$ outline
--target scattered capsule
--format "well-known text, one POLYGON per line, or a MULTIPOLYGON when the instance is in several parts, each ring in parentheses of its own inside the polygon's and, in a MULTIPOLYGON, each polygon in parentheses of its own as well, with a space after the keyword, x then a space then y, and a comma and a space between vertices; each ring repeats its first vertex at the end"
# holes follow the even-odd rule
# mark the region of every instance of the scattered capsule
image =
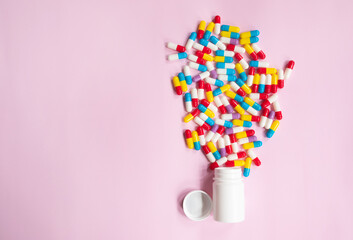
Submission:
POLYGON ((200 80, 199 82, 198 80, 198 89, 197 87, 198 94, 198 98, 200 101, 204 99, 205 99, 204 85, 204 81, 200 80))
POLYGON ((211 129, 207 134, 205 138, 206 142, 212 141, 210 140, 213 138, 219 127, 220 126, 216 124, 214 125, 213 125, 211 129))
POLYGON ((249 93, 249 98, 256 100, 264 100, 268 99, 268 94, 264 93, 251 93, 250 95, 249 93))
POLYGON ((189 62, 188 64, 190 68, 192 68, 200 71, 205 72, 207 71, 207 67, 204 65, 199 64, 194 62, 189 62))
POLYGON ((213 93, 214 96, 217 96, 229 90, 230 89, 230 85, 228 84, 225 85, 214 90, 213 93))
POLYGON ((251 37, 249 38, 241 38, 239 42, 241 44, 239 45, 244 45, 253 43, 257 43, 259 40, 259 38, 257 37, 251 37))
POLYGON ((267 131, 266 136, 269 138, 271 138, 274 134, 278 127, 280 122, 277 120, 273 121, 273 122, 269 130, 267 131))
POLYGON ((243 89, 246 94, 250 94, 252 91, 248 85, 244 83, 241 79, 238 78, 235 82, 241 89, 243 89))
POLYGON ((249 65, 252 67, 258 67, 265 68, 269 67, 269 63, 267 62, 261 61, 257 61, 253 60, 251 61, 250 61, 249 65))
POLYGON ((273 122, 275 116, 275 112, 274 111, 270 111, 267 118, 265 126, 265 129, 269 129, 271 126, 273 122))
POLYGON ((188 57, 188 59, 192 61, 200 64, 205 65, 206 62, 207 61, 195 55, 190 54, 188 57))
POLYGON ((276 93, 278 88, 278 75, 276 74, 272 74, 271 90, 272 93, 276 93))
POLYGON ((191 131, 187 129, 188 130, 185 130, 184 134, 186 141, 186 143, 189 149, 193 149, 194 147, 193 138, 192 140, 192 135, 191 131))
POLYGON ((211 161, 211 163, 216 161, 215 157, 214 156, 207 145, 204 145, 202 148, 202 149, 206 156, 209 161, 210 163, 211 161))
POLYGON ((228 156, 228 160, 231 161, 238 160, 242 158, 246 157, 246 152, 242 151, 238 152, 234 154, 231 154, 228 156))
POLYGON ((213 30, 215 25, 214 22, 211 22, 207 25, 206 30, 203 36, 203 39, 208 40, 211 36, 211 34, 213 30))
POLYGON ((239 39, 240 36, 239 33, 235 32, 221 31, 220 36, 221 34, 221 37, 231 38, 232 39, 239 39))
POLYGON ((233 82, 237 79, 235 75, 229 75, 219 74, 218 77, 218 79, 222 81, 226 81, 233 82))
POLYGON ((228 113, 234 113, 234 109, 233 108, 230 104, 228 100, 225 96, 221 96, 220 98, 223 105, 226 109, 228 113))
POLYGON ((224 82, 218 79, 210 78, 212 77, 207 77, 205 80, 207 83, 220 87, 224 86, 224 82))
POLYGON ((218 96, 214 96, 214 101, 219 110, 221 114, 225 114, 227 112, 225 107, 222 102, 218 96))
POLYGON ((183 92, 187 92, 188 89, 185 76, 181 71, 178 75, 178 76, 180 83, 181 88, 183 92))
POLYGON ((230 63, 234 62, 233 61, 233 58, 232 57, 216 56, 215 55, 214 60, 215 62, 230 63))
POLYGON ((219 62, 217 63, 216 64, 216 68, 227 69, 233 69, 235 68, 235 64, 233 63, 225 63, 219 62))
POLYGON ((238 126, 246 127, 248 128, 252 126, 252 123, 251 122, 237 119, 235 119, 232 121, 233 125, 238 126))
POLYGON ((197 116, 193 119, 195 123, 202 127, 206 130, 209 131, 211 128, 211 126, 205 122, 205 121, 200 118, 200 117, 197 116))
POLYGON ((268 68, 260 67, 257 69, 257 73, 262 74, 273 74, 277 73, 277 69, 275 68, 268 68))
POLYGON ((200 114, 200 110, 198 109, 196 109, 191 112, 192 113, 187 114, 184 118, 184 122, 186 122, 186 123, 190 121, 200 114))
POLYGON ((216 56, 230 57, 234 57, 235 53, 236 52, 224 50, 217 50, 215 53, 216 56))
POLYGON ((204 100, 201 100, 201 104, 208 108, 213 112, 217 112, 218 111, 216 107, 207 100, 206 99, 202 99, 204 100))
POLYGON ((200 44, 196 42, 195 41, 192 47, 195 49, 207 54, 209 54, 213 51, 211 49, 200 44))
POLYGON ((177 94, 178 95, 182 95, 182 89, 181 87, 179 78, 176 76, 174 76, 173 79, 173 83, 175 90, 177 94))
POLYGON ((255 68, 254 67, 250 67, 248 72, 247 79, 247 80, 246 84, 250 87, 252 86, 255 72, 255 68))
POLYGON ((238 113, 230 113, 228 114, 222 114, 221 117, 223 120, 227 120, 240 119, 241 117, 242 116, 238 113))
POLYGON ((236 53, 244 53, 246 52, 245 48, 238 46, 235 45, 237 44, 228 44, 227 46, 227 50, 232 51, 234 51, 236 53))
POLYGON ((206 64, 207 68, 210 73, 210 76, 213 78, 217 78, 217 76, 218 76, 215 68, 213 64, 214 63, 212 63, 208 61, 207 63, 206 61, 206 64))
POLYGON ((266 74, 265 86, 265 90, 264 92, 268 94, 269 93, 271 92, 272 80, 272 75, 270 74, 266 74))
POLYGON ((201 112, 199 116, 199 117, 209 125, 212 126, 215 124, 215 121, 207 115, 205 113, 201 112))
POLYGON ((241 107, 242 106, 238 104, 234 99, 230 99, 229 101, 231 106, 233 107, 235 111, 236 111, 240 114, 244 114, 245 112, 245 110, 241 107))
POLYGON ((216 159, 219 160, 221 157, 220 153, 218 151, 213 142, 208 142, 207 145, 210 150, 216 159))
POLYGON ((191 89, 192 105, 193 107, 197 107, 199 103, 198 94, 198 92, 196 88, 192 88, 194 89, 191 89))
MULTIPOLYGON (((211 36, 210 38, 210 42, 212 43, 218 48, 222 50, 226 50, 226 46, 217 38, 215 36, 211 36)), ((214 50, 215 51, 218 49, 214 50)))
POLYGON ((260 120, 260 116, 246 115, 241 115, 240 119, 242 120, 254 122, 259 122, 260 120))
POLYGON ((253 79, 252 92, 254 93, 258 93, 258 91, 260 80, 260 76, 259 74, 255 74, 253 79))
POLYGON ((245 163, 243 173, 244 177, 248 177, 250 173, 251 164, 252 160, 250 157, 247 157, 245 161, 245 163))
POLYGON ((263 111, 260 119, 259 126, 261 127, 265 127, 265 125, 267 121, 270 110, 267 108, 263 108, 263 111))
POLYGON ((256 110, 251 106, 247 103, 245 102, 241 102, 240 104, 242 108, 248 112, 249 113, 253 115, 257 115, 258 114, 257 110, 256 110))
POLYGON ((206 83, 205 86, 206 98, 209 102, 213 102, 214 99, 211 86, 209 83, 206 83))
POLYGON ((255 142, 246 143, 242 145, 243 149, 248 149, 257 148, 262 146, 262 142, 260 141, 253 141, 255 142))
POLYGON ((261 33, 257 30, 251 30, 253 31, 244 32, 240 34, 240 38, 246 38, 255 37, 259 35, 261 33))
POLYGON ((205 106, 201 103, 201 104, 198 105, 198 109, 202 112, 206 114, 208 117, 212 118, 216 117, 215 116, 214 112, 205 106))
POLYGON ((210 55, 202 52, 200 51, 198 51, 194 54, 200 58, 204 59, 206 61, 213 61, 213 56, 210 55))
POLYGON ((246 143, 257 141, 257 137, 255 136, 252 136, 248 137, 242 138, 238 140, 238 144, 242 145, 246 143))
POLYGON ((244 131, 244 128, 239 126, 231 128, 227 128, 225 131, 225 134, 230 135, 234 135, 234 139, 235 137, 235 135, 234 134, 244 131))
POLYGON ((275 112, 275 115, 276 119, 281 120, 283 118, 280 106, 278 99, 274 102, 273 103, 273 108, 275 112))
POLYGON ((245 165, 245 161, 243 160, 230 160, 230 161, 228 160, 225 164, 226 167, 241 167, 245 165))
POLYGON ((220 16, 216 15, 218 16, 215 16, 214 21, 215 24, 214 29, 214 34, 218 35, 220 32, 221 24, 220 26, 221 20, 220 16))
POLYGON ((199 136, 200 141, 200 145, 202 146, 206 145, 206 139, 205 141, 204 131, 202 127, 200 126, 198 127, 196 128, 198 129, 196 129, 199 136))
POLYGON ((245 97, 244 99, 244 103, 245 102, 256 110, 259 111, 261 110, 261 106, 252 99, 248 97, 245 97))
POLYGON ((249 44, 245 44, 244 47, 249 56, 254 60, 257 60, 258 59, 258 55, 257 57, 256 53, 249 44))
POLYGON ((198 134, 197 131, 193 131, 192 134, 192 138, 194 146, 195 151, 196 150, 200 150, 201 148, 201 147, 198 134))
POLYGON ((173 50, 175 50, 179 52, 185 52, 186 50, 187 49, 183 46, 170 42, 168 42, 167 45, 167 47, 173 50))
POLYGON ((243 97, 238 94, 237 94, 230 90, 229 90, 225 92, 226 96, 227 96, 232 99, 233 99, 238 102, 242 102, 244 100, 243 97))
POLYGON ((265 74, 261 74, 260 77, 260 81, 258 87, 258 91, 259 93, 263 93, 265 92, 266 76, 265 74))
POLYGON ((235 66, 236 71, 237 71, 240 78, 241 79, 244 81, 248 80, 247 79, 247 76, 241 64, 240 63, 236 63, 235 66))
POLYGON ((278 69, 278 88, 281 88, 281 90, 284 86, 284 71, 282 69, 278 69))
POLYGON ((229 128, 232 128, 233 126, 232 122, 226 120, 220 119, 216 118, 218 119, 215 119, 215 123, 222 126, 229 128))
POLYGON ((295 64, 296 63, 292 60, 290 60, 287 65, 284 73, 284 80, 288 80, 289 79, 295 64))
POLYGON ((192 80, 190 68, 188 65, 186 65, 183 67, 183 71, 187 85, 191 85, 192 84, 192 80))
POLYGON ((221 156, 221 157, 225 157, 226 156, 225 143, 223 138, 221 137, 220 137, 217 142, 218 146, 218 151, 220 152, 221 156))
POLYGON ((218 47, 214 44, 204 39, 201 39, 199 42, 200 44, 204 46, 209 48, 214 51, 218 50, 218 47))
POLYGON ((192 48, 197 36, 196 32, 192 32, 190 35, 188 40, 185 46, 186 50, 190 50, 192 48))
POLYGON ((236 53, 235 56, 235 57, 240 64, 244 69, 248 69, 249 67, 249 65, 244 59, 241 55, 240 53, 236 53))
MULTIPOLYGON (((228 47, 230 45, 234 46, 239 44, 239 39, 230 38, 226 37, 222 37, 221 36, 220 41, 226 44, 230 44, 225 48, 228 50, 229 50, 228 47)), ((232 49, 231 51, 233 51, 232 49)))
POLYGON ((205 21, 201 21, 198 27, 197 36, 198 39, 202 39, 204 35, 206 26, 206 22, 205 21))
POLYGON ((188 58, 187 57, 187 53, 185 52, 181 52, 183 53, 172 54, 168 56, 168 60, 171 61, 182 59, 188 58))
POLYGON ((253 163, 257 166, 260 166, 261 164, 261 162, 254 151, 252 149, 248 149, 250 150, 247 150, 247 155, 251 158, 253 163))
POLYGON ((255 43, 251 44, 251 46, 254 50, 256 53, 258 57, 258 58, 263 59, 267 58, 266 57, 265 53, 264 53, 260 47, 255 43))
POLYGON ((223 157, 216 161, 210 164, 209 168, 211 169, 209 170, 214 170, 214 169, 219 167, 226 163, 227 161, 227 157, 223 156, 223 157))
POLYGON ((187 92, 184 96, 185 108, 187 112, 191 112, 192 110, 192 101, 191 94, 187 92))
POLYGON ((255 134, 255 131, 251 129, 252 130, 248 130, 236 133, 235 136, 238 140, 239 139, 252 136, 255 134))
POLYGON ((221 27, 221 31, 226 31, 235 32, 239 33, 240 32, 240 28, 235 26, 226 25, 222 25, 221 27))
POLYGON ((229 135, 226 135, 222 138, 224 138, 226 153, 228 154, 232 154, 233 152, 232 146, 230 140, 229 135))
POLYGON ((230 69, 227 68, 223 69, 219 69, 215 70, 217 71, 217 74, 226 75, 234 75, 235 73, 235 69, 230 69))
POLYGON ((231 82, 230 84, 232 91, 233 89, 236 93, 237 94, 238 94, 243 97, 247 94, 246 93, 239 85, 234 82, 231 82))
POLYGON ((206 71, 204 72, 203 72, 197 75, 192 78, 193 82, 199 82, 199 81, 204 79, 210 76, 210 72, 206 71))

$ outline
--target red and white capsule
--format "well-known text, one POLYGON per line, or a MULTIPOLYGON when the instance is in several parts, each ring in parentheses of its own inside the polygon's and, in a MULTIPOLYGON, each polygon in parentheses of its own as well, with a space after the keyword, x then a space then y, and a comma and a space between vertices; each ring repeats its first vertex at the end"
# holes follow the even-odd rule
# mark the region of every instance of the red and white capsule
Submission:
POLYGON ((261 117, 259 124, 260 127, 265 127, 265 125, 267 121, 270 110, 267 108, 263 108, 262 114, 261 117))
POLYGON ((215 143, 217 142, 220 137, 221 137, 225 130, 225 127, 223 126, 219 126, 216 132, 212 138, 212 142, 215 143))
POLYGON ((273 101, 273 108, 275 112, 275 117, 277 120, 281 120, 283 118, 279 102, 278 98, 274 103, 273 101))
POLYGON ((198 96, 198 90, 196 88, 192 88, 191 91, 192 102, 192 106, 195 108, 197 107, 199 103, 198 96))
POLYGON ((255 69, 254 67, 250 67, 248 71, 247 81, 246 83, 250 88, 253 84, 253 81, 255 73, 255 69))
POLYGON ((232 154, 233 152, 232 146, 231 143, 229 136, 230 135, 226 135, 222 138, 224 138, 226 153, 228 154, 232 154))
POLYGON ((277 94, 273 94, 272 96, 264 100, 261 105, 264 109, 265 108, 269 106, 278 99, 278 95, 277 94))
POLYGON ((251 93, 250 95, 249 93, 249 98, 253 99, 254 100, 263 100, 268 99, 268 94, 264 93, 251 93))
POLYGON ((246 157, 246 153, 243 151, 239 151, 241 152, 238 152, 234 154, 232 154, 228 156, 228 160, 231 161, 240 159, 246 157))
POLYGON ((202 149, 206 156, 208 160, 208 161, 212 163, 216 161, 215 157, 214 156, 207 145, 203 145, 205 146, 202 146, 202 149))
POLYGON ((213 51, 211 49, 200 44, 196 42, 194 42, 192 47, 195 49, 207 54, 209 54, 213 51))
POLYGON ((234 51, 236 53, 244 53, 246 52, 245 48, 231 44, 228 44, 227 46, 227 50, 230 51, 234 51))
POLYGON ((288 80, 289 79, 295 64, 296 63, 292 60, 290 60, 287 65, 284 73, 284 80, 288 80))
POLYGON ((235 153, 239 152, 239 148, 236 137, 235 138, 235 134, 228 134, 228 135, 230 139, 231 145, 234 153, 235 153))
POLYGON ((252 160, 252 161, 256 166, 260 166, 261 164, 261 163, 260 159, 259 159, 254 151, 255 150, 249 149, 247 153, 248 153, 248 155, 252 160))
POLYGON ((187 49, 183 46, 170 42, 168 42, 167 45, 168 48, 174 50, 178 51, 179 52, 185 52, 186 50, 187 49))
POLYGON ((246 93, 243 89, 238 86, 240 85, 238 85, 234 82, 230 82, 230 85, 232 89, 237 93, 235 94, 238 94, 243 97, 247 94, 246 93))
POLYGON ((199 57, 195 55, 190 54, 187 58, 190 60, 199 64, 205 65, 206 64, 206 60, 203 60, 205 59, 199 57))
POLYGON ((221 19, 220 16, 216 15, 218 16, 215 16, 214 20, 215 26, 214 24, 214 28, 213 31, 214 29, 214 34, 218 35, 219 34, 220 34, 221 23, 221 19))
POLYGON ((205 137, 203 128, 200 126, 198 127, 196 128, 198 129, 196 129, 199 136, 200 145, 202 146, 206 145, 205 137))
POLYGON ((266 57, 266 56, 262 49, 255 43, 254 42, 251 46, 254 50, 259 59, 265 59, 266 57))
POLYGON ((240 53, 235 53, 235 55, 234 55, 236 59, 244 69, 248 69, 249 68, 249 64, 244 59, 241 55, 240 53))
POLYGON ((283 69, 277 69, 278 79, 278 88, 283 88, 284 86, 284 73, 283 69))
POLYGON ((212 170, 221 166, 227 162, 227 157, 223 156, 225 157, 222 157, 218 160, 210 164, 209 168, 212 170))
POLYGON ((194 122, 203 128, 208 131, 211 129, 210 125, 208 125, 205 121, 200 118, 201 117, 196 116, 194 119, 194 122))
POLYGON ((225 114, 227 112, 225 107, 222 102, 218 96, 215 96, 214 99, 214 101, 219 110, 219 111, 221 114, 225 114))
POLYGON ((200 101, 204 99, 205 99, 205 91, 204 93, 205 84, 203 80, 200 80, 198 83, 198 90, 197 95, 198 93, 198 98, 200 101))
POLYGON ((272 75, 271 74, 267 74, 266 76, 265 87, 265 93, 267 93, 267 94, 271 92, 272 79, 272 75))

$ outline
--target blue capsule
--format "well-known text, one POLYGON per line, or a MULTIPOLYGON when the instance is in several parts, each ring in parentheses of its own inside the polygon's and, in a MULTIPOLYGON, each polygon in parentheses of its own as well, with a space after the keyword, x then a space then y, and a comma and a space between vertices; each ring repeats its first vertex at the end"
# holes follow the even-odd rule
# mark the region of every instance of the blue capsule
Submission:
POLYGON ((241 102, 240 104, 241 106, 244 110, 248 110, 250 106, 250 105, 245 102, 241 102))
POLYGON ((207 111, 207 106, 206 108, 203 104, 199 104, 198 107, 198 108, 201 112, 205 113, 206 109, 207 111))
POLYGON ((185 76, 183 72, 180 72, 178 75, 179 80, 182 81, 186 81, 186 80, 185 76))
POLYGON ((234 100, 240 103, 244 101, 244 98, 238 94, 236 94, 234 98, 234 100))
POLYGON ((205 30, 207 31, 204 33, 203 39, 208 40, 209 40, 210 36, 211 36, 211 32, 209 30, 205 30))
POLYGON ((259 65, 259 61, 253 61, 253 60, 249 62, 249 66, 252 67, 258 67, 259 65))
POLYGON ((185 52, 180 53, 176 54, 178 55, 178 59, 183 59, 187 58, 187 53, 185 52))
POLYGON ((225 75, 227 80, 228 81, 232 81, 233 82, 237 80, 235 79, 237 79, 235 75, 225 75))
POLYGON ((213 96, 217 96, 221 94, 222 94, 222 92, 220 88, 218 88, 213 91, 213 96))
POLYGON ((263 146, 262 145, 262 141, 254 141, 253 143, 255 148, 263 146))
POLYGON ((225 120, 224 123, 224 127, 228 128, 232 128, 233 127, 233 123, 229 121, 225 120))
POLYGON ((208 117, 205 122, 211 126, 213 126, 215 123, 215 121, 209 117, 208 117))
POLYGON ((200 142, 198 141, 196 142, 194 142, 194 149, 196 150, 200 150, 201 148, 200 142))
POLYGON ((244 168, 243 173, 244 177, 248 177, 250 174, 250 168, 244 168))
POLYGON ((203 72, 207 71, 207 67, 205 65, 199 64, 198 65, 198 69, 196 69, 203 72))
POLYGON ((221 62, 217 62, 216 64, 216 68, 218 68, 225 69, 226 67, 225 68, 225 63, 221 62))
POLYGON ((195 42, 197 35, 197 33, 196 32, 192 32, 189 37, 189 39, 194 40, 195 42))
POLYGON ((265 84, 259 84, 258 91, 260 93, 264 93, 265 89, 265 84))
POLYGON ((248 80, 247 79, 247 76, 245 72, 243 72, 239 74, 239 77, 244 81, 248 80))
POLYGON ((275 131, 271 129, 269 129, 266 134, 267 137, 270 138, 274 135, 275 131))
POLYGON ((252 125, 253 124, 249 121, 245 121, 244 119, 243 123, 243 127, 245 127, 250 128, 252 125))
POLYGON ((218 56, 225 56, 224 53, 225 55, 225 51, 223 50, 217 50, 216 52, 215 50, 215 55, 218 56))
POLYGON ((235 75, 235 69, 226 69, 226 74, 229 75, 235 75))
POLYGON ((188 92, 186 94, 185 92, 184 99, 185 97, 185 102, 191 102, 192 100, 191 94, 188 92))
POLYGON ((199 43, 204 46, 207 47, 209 43, 210 42, 204 39, 200 39, 199 43))
POLYGON ((255 102, 252 107, 256 110, 259 111, 262 109, 261 105, 259 105, 259 104, 255 102))
POLYGON ((218 150, 212 153, 217 160, 218 160, 222 157, 221 156, 218 150))
POLYGON ((216 45, 218 43, 219 39, 214 36, 211 36, 209 40, 210 40, 210 42, 216 45))
POLYGON ((220 80, 216 79, 215 80, 215 84, 213 85, 220 87, 224 86, 224 82, 220 80))
POLYGON ((191 75, 187 75, 189 76, 185 76, 186 81, 187 85, 191 85, 192 83, 192 79, 191 75))

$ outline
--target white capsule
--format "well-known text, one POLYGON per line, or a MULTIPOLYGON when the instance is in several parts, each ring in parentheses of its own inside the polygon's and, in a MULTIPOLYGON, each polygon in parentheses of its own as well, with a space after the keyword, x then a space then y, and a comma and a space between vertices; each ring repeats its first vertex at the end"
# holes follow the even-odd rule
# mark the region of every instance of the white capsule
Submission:
POLYGON ((196 116, 193 120, 194 120, 194 122, 200 126, 201 126, 206 122, 204 121, 200 118, 201 117, 196 116))
POLYGON ((235 153, 239 152, 239 147, 237 143, 236 142, 231 144, 232 146, 233 152, 235 153))
POLYGON ((278 96, 277 94, 274 94, 268 98, 267 101, 271 104, 275 102, 276 100, 277 102, 278 96))
POLYGON ((208 152, 210 153, 206 154, 206 158, 207 156, 208 161, 212 163, 216 161, 216 160, 213 154, 211 153, 213 152, 208 152))
POLYGON ((192 61, 195 62, 197 62, 198 58, 197 56, 190 54, 190 56, 189 54, 187 58, 192 61))
POLYGON ((194 40, 189 38, 187 41, 186 45, 185 46, 186 50, 190 50, 193 46, 193 44, 196 42, 194 40))
POLYGON ((249 75, 251 74, 247 75, 247 80, 246 84, 250 87, 253 85, 253 81, 254 75, 249 75))
POLYGON ((185 77, 190 76, 191 76, 191 74, 190 67, 187 65, 186 64, 183 68, 183 72, 185 76, 185 77))
POLYGON ((265 129, 269 129, 271 126, 273 122, 273 119, 267 118, 266 124, 265 125, 265 129))
POLYGON ((214 44, 210 42, 208 42, 207 47, 214 51, 218 50, 218 46, 217 46, 214 44))
POLYGON ((232 114, 222 114, 221 117, 221 119, 226 120, 233 120, 233 118, 232 114))
POLYGON ((266 81, 266 75, 265 74, 261 74, 260 77, 260 83, 258 84, 261 84, 265 85, 266 81))
POLYGON ((234 69, 235 68, 235 64, 233 63, 224 63, 225 68, 224 66, 224 68, 229 69, 234 69))
POLYGON ((239 85, 238 85, 234 82, 230 82, 230 85, 231 87, 235 92, 238 91, 239 87, 240 89, 239 85))
POLYGON ((208 108, 213 112, 215 113, 218 112, 218 108, 214 105, 212 104, 214 103, 210 103, 207 108, 208 108))
POLYGON ((215 95, 214 100, 215 103, 218 108, 223 105, 222 102, 218 96, 216 96, 215 95))
POLYGON ((273 108, 275 112, 277 112, 281 111, 280 105, 278 99, 277 100, 273 102, 273 108))
POLYGON ((243 59, 242 58, 239 62, 244 69, 248 69, 249 68, 249 64, 243 59))
POLYGON ((223 138, 221 137, 220 137, 217 142, 218 143, 218 147, 221 148, 225 148, 225 142, 223 138))
POLYGON ((252 115, 257 116, 259 115, 257 114, 259 114, 257 110, 256 110, 251 106, 249 106, 249 107, 246 111, 252 115))
POLYGON ((215 124, 223 126, 225 125, 225 120, 217 118, 216 120, 215 118, 215 124))
POLYGON ((205 121, 209 118, 208 117, 205 113, 201 112, 199 115, 200 118, 204 121, 205 121))
POLYGON ((179 55, 177 54, 172 54, 168 55, 168 60, 171 61, 178 60, 179 59, 179 55))
POLYGON ((202 146, 206 145, 206 143, 204 135, 199 135, 200 146, 201 145, 202 146))
POLYGON ((251 142, 250 141, 249 137, 244 137, 246 138, 242 138, 237 141, 238 143, 238 144, 242 145, 243 144, 251 142))
POLYGON ((264 61, 258 61, 258 67, 262 68, 266 68, 269 67, 269 63, 264 61))
POLYGON ((265 116, 261 116, 259 123, 260 128, 261 127, 265 127, 265 125, 267 121, 268 118, 265 116))
POLYGON ((228 75, 222 74, 218 74, 218 79, 222 81, 229 81, 230 76, 235 76, 233 75, 228 75))
POLYGON ((227 157, 229 161, 238 160, 239 159, 237 154, 229 154, 231 155, 227 155, 229 156, 227 157))
POLYGON ((255 152, 251 149, 248 149, 247 151, 247 155, 252 159, 258 158, 257 157, 257 156, 255 152))
POLYGON ((225 108, 226 107, 230 105, 230 104, 228 100, 225 96, 221 96, 221 101, 225 108))
POLYGON ((234 134, 237 133, 244 131, 244 127, 238 127, 240 126, 236 127, 233 127, 232 129, 234 134))
POLYGON ((200 65, 201 64, 199 64, 195 62, 189 62, 188 64, 190 68, 192 68, 196 70, 198 70, 200 65))
POLYGON ((227 157, 221 157, 220 159, 216 161, 218 165, 219 166, 220 166, 226 163, 227 161, 227 157))
POLYGON ((225 135, 224 137, 224 141, 226 146, 230 146, 231 144, 229 135, 225 135))
POLYGON ((277 69, 278 78, 279 80, 283 80, 284 78, 284 73, 283 69, 277 69))
POLYGON ((203 51, 203 50, 205 46, 202 45, 196 42, 194 42, 192 46, 194 49, 201 51, 203 51))
POLYGON ((209 131, 206 136, 205 138, 206 142, 212 141, 211 140, 215 134, 215 132, 211 131, 209 131))
POLYGON ((192 88, 191 91, 192 100, 193 99, 198 99, 198 92, 196 88, 192 88))
POLYGON ((265 85, 271 85, 272 83, 272 75, 271 74, 267 74, 266 77, 265 85))
POLYGON ((216 143, 221 136, 218 132, 216 132, 213 137, 212 140, 213 143, 216 143))
POLYGON ((205 96, 204 89, 198 88, 198 93, 197 93, 198 95, 198 99, 201 100, 205 99, 205 96))
POLYGON ((216 70, 217 74, 226 75, 227 75, 227 71, 228 73, 227 69, 221 69, 219 68, 216 70))
POLYGON ((219 49, 224 50, 226 49, 226 46, 220 41, 219 40, 216 44, 216 45, 219 49))
POLYGON ((288 80, 289 79, 292 72, 292 69, 290 68, 286 68, 284 74, 284 80, 288 80))
POLYGON ((177 46, 179 45, 171 42, 168 42, 167 44, 167 48, 174 50, 177 50, 177 46))
POLYGON ((210 72, 208 71, 204 71, 206 72, 200 72, 202 73, 198 74, 199 76, 199 80, 197 81, 202 80, 210 76, 210 72))

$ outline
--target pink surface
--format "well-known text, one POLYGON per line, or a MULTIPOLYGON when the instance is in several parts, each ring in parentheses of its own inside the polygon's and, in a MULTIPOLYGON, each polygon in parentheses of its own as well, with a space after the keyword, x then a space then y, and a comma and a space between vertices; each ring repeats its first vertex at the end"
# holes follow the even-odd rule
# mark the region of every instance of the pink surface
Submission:
POLYGON ((353 131, 350 123, 353 116, 351 108, 353 83, 350 72, 353 51, 351 41, 353 35, 349 23, 353 22, 351 1, 191 1, 94 1, 47 1, 1 0, 0 8, 0 239, 13 240, 170 239, 352 239, 353 212, 351 138, 353 131), (275 67, 283 67, 286 60, 295 59, 296 65, 292 77, 280 95, 284 118, 275 136, 258 151, 263 164, 260 168, 253 168, 246 182, 246 222, 239 224, 220 224, 209 218, 202 222, 193 222, 185 217, 180 206, 182 199, 189 190, 202 189, 211 194, 212 173, 206 171, 207 161, 200 152, 188 150, 184 143, 182 132, 185 126, 181 120, 184 114, 182 99, 174 94, 171 85, 171 76, 180 70, 181 62, 169 63, 164 58, 171 53, 164 45, 168 41, 184 43, 189 33, 195 30, 199 19, 210 21, 215 14, 220 14, 224 23, 238 25, 243 31, 258 28, 261 32, 260 44, 275 67))

